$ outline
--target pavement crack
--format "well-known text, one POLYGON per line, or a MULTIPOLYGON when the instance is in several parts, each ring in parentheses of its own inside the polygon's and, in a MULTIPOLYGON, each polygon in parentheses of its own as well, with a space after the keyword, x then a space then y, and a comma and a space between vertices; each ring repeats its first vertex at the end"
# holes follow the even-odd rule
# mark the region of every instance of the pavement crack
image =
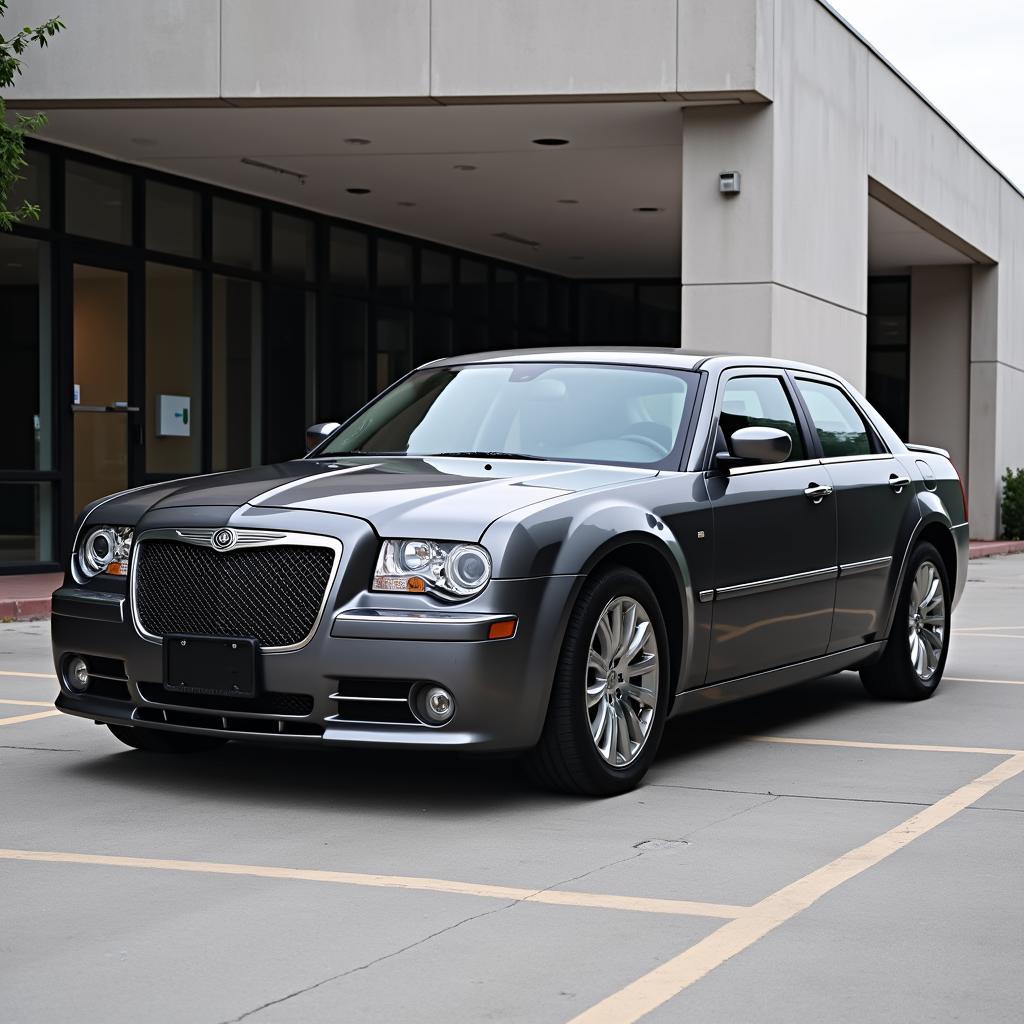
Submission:
POLYGON ((34 746, 18 745, 0 745, 0 749, 26 750, 48 752, 82 752, 77 748, 51 748, 34 746))
POLYGON ((501 906, 469 916, 438 930, 402 947, 379 956, 371 960, 298 989, 278 998, 266 1002, 220 1024, 235 1024, 278 1005, 331 983, 371 968, 376 965, 398 956, 473 921, 499 913, 516 905, 523 900, 515 900, 505 903, 501 906))
POLYGON ((742 795, 763 795, 773 799, 779 798, 880 804, 919 807, 930 807, 929 801, 922 801, 812 794, 765 791, 754 791, 680 785, 668 783, 651 783, 647 785, 662 788, 683 789, 707 792, 718 792, 742 795))

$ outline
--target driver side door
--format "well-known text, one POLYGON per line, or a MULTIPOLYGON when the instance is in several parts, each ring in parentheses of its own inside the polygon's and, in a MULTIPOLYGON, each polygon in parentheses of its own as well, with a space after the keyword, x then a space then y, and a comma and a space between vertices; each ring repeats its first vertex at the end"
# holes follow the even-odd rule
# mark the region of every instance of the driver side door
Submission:
POLYGON ((714 579, 711 647, 707 683, 719 682, 825 655, 828 647, 837 579, 837 515, 831 477, 817 458, 802 409, 785 374, 768 369, 730 371, 720 379, 716 401, 717 442, 705 477, 713 509, 714 579), (787 432, 794 443, 788 461, 726 469, 718 468, 713 454, 728 447, 732 432, 746 426, 769 426, 787 432))

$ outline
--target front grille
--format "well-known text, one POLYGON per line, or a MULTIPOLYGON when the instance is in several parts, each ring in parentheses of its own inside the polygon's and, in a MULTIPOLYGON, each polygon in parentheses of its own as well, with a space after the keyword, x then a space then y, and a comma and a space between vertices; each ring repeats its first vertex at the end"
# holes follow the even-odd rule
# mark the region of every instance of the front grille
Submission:
POLYGON ((286 719, 230 717, 212 713, 143 707, 134 709, 133 720, 142 723, 163 723, 191 728, 258 735, 281 735, 293 737, 322 737, 323 729, 319 724, 286 719))
POLYGON ((285 647, 303 642, 314 628, 330 579, 335 551, 325 546, 286 544, 218 552, 213 548, 171 540, 154 539, 142 541, 136 555, 134 602, 139 622, 145 631, 158 637, 174 634, 255 638, 262 647, 285 647))
POLYGON ((183 707, 224 711, 228 712, 264 714, 295 717, 307 717, 313 712, 314 698, 310 694, 266 691, 251 698, 241 699, 221 696, 213 694, 189 693, 165 689, 162 684, 141 682, 137 684, 141 694, 147 702, 183 707))

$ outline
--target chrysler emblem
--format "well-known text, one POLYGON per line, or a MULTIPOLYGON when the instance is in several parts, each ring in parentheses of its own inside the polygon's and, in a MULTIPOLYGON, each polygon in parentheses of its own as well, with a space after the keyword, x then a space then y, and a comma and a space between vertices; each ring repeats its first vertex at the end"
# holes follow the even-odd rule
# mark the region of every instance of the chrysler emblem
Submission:
POLYGON ((236 538, 234 532, 229 529, 221 529, 215 533, 212 539, 213 546, 220 550, 225 550, 231 547, 234 543, 236 538))

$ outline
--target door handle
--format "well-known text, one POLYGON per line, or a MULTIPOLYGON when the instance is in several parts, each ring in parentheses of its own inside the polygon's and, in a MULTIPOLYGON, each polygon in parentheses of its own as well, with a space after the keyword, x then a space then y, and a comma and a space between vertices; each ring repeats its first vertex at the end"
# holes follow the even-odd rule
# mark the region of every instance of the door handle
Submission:
POLYGON ((830 485, 819 485, 812 482, 803 492, 807 498, 811 500, 813 504, 819 504, 826 497, 832 495, 834 488, 830 485))
POLYGON ((889 477, 888 483, 895 493, 900 493, 903 487, 908 486, 911 482, 910 477, 893 474, 889 477))

